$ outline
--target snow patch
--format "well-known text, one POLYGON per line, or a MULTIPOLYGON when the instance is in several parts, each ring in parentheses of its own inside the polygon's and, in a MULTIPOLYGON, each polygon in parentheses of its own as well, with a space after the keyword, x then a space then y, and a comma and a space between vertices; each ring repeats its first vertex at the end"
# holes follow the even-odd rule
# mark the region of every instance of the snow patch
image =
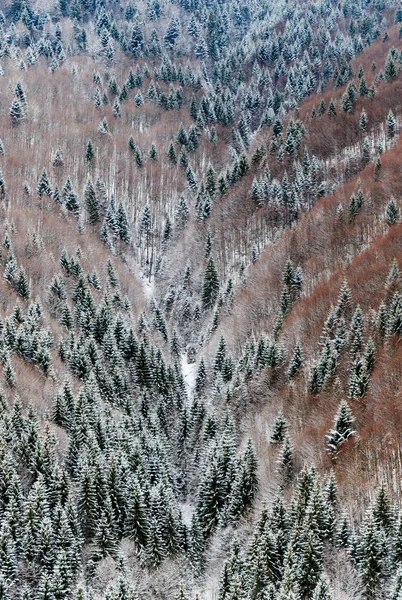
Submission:
POLYGON ((143 274, 141 274, 140 277, 142 283, 143 291, 145 297, 149 303, 153 297, 154 299, 155 293, 155 279, 153 275, 150 279, 143 274))
POLYGON ((182 352, 181 359, 181 367, 184 380, 188 393, 191 394, 194 388, 196 379, 197 369, 197 363, 195 362, 189 364, 187 360, 187 354, 182 352))

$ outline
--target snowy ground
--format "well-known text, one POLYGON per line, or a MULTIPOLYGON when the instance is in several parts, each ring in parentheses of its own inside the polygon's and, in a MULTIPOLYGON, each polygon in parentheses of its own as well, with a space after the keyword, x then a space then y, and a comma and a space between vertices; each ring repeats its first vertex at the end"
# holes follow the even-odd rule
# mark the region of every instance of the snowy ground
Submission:
POLYGON ((197 369, 197 363, 188 364, 187 359, 187 354, 182 352, 181 359, 181 365, 183 376, 186 386, 188 394, 191 394, 194 388, 195 384, 197 369))
POLYGON ((151 280, 143 274, 141 274, 141 283, 142 281, 144 295, 148 301, 148 302, 154 297, 155 293, 155 281, 154 276, 151 276, 151 280))

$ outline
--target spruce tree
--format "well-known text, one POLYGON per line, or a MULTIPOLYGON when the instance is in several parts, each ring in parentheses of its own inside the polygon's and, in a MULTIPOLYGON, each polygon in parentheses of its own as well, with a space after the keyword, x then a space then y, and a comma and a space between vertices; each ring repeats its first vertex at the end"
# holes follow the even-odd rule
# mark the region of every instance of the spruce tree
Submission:
POLYGON ((85 161, 90 165, 92 164, 95 157, 95 149, 90 139, 87 143, 85 154, 85 161))
POLYGON ((215 264, 211 257, 208 261, 205 272, 202 293, 202 306, 204 310, 210 310, 215 304, 218 297, 219 289, 219 277, 216 269, 215 264))
POLYGON ((86 183, 84 194, 84 199, 88 222, 90 225, 94 225, 99 222, 100 218, 100 204, 91 180, 89 178, 86 183))
POLYGON ((326 436, 328 451, 333 452, 337 451, 340 445, 345 441, 355 434, 355 432, 353 428, 354 418, 349 406, 346 401, 342 400, 338 408, 338 410, 334 420, 334 425, 333 427, 326 436))
POLYGON ((289 436, 286 434, 281 450, 277 465, 277 469, 282 485, 286 486, 290 483, 293 476, 294 466, 293 450, 291 444, 289 436))
POLYGON ((391 226, 399 222, 400 216, 400 212, 398 207, 394 199, 391 199, 388 204, 386 209, 385 218, 386 223, 390 226, 391 226))
POLYGON ((274 422, 273 427, 270 438, 270 443, 275 444, 281 443, 283 442, 288 431, 288 427, 287 422, 283 415, 281 410, 274 422))
POLYGON ((390 109, 389 111, 386 119, 387 131, 388 137, 392 139, 395 135, 396 131, 396 120, 394 115, 392 111, 390 109))
POLYGON ((13 101, 9 111, 9 113, 13 125, 18 125, 25 117, 25 111, 19 100, 16 97, 13 101))
POLYGON ((48 176, 46 170, 43 170, 41 175, 38 180, 37 187, 37 192, 40 197, 44 195, 46 195, 50 197, 52 194, 52 190, 48 176))

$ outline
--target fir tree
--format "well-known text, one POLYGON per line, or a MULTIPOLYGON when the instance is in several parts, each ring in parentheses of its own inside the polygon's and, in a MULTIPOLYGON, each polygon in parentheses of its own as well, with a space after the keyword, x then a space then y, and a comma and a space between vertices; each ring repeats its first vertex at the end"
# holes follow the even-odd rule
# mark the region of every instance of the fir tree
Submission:
POLYGON ((391 226, 395 224, 399 221, 400 217, 400 212, 398 207, 394 199, 391 199, 387 206, 385 216, 385 220, 388 225, 391 226))
POLYGON ((92 164, 95 157, 95 150, 91 141, 92 140, 89 140, 86 147, 85 158, 85 160, 89 165, 92 164))
POLYGON ((92 183, 90 179, 88 179, 85 187, 84 196, 85 207, 86 209, 88 221, 90 225, 94 225, 99 222, 100 218, 100 206, 99 201, 92 183))
POLYGON ((292 359, 289 365, 288 371, 288 375, 290 379, 294 378, 296 376, 300 369, 303 363, 303 355, 302 350, 299 343, 297 343, 295 349, 292 359))
POLYGON ((288 427, 287 422, 283 415, 282 410, 275 419, 273 427, 270 438, 270 443, 275 444, 282 443, 284 440, 288 432, 288 427))
POLYGON ((52 191, 49 179, 46 170, 43 170, 42 174, 41 175, 38 180, 37 187, 37 192, 40 197, 44 195, 46 195, 50 197, 52 195, 52 191))
POLYGON ((19 100, 17 98, 13 100, 13 101, 9 111, 9 114, 11 118, 13 126, 14 125, 18 125, 25 117, 25 111, 19 100))
POLYGON ((277 469, 279 474, 282 485, 287 486, 290 482, 293 476, 294 466, 293 450, 291 444, 290 439, 288 435, 286 435, 281 450, 280 455, 278 459, 277 469))
POLYGON ((356 433, 353 429, 354 418, 348 405, 345 401, 341 401, 336 415, 334 421, 334 426, 325 437, 328 439, 327 446, 329 451, 333 452, 337 451, 340 445, 356 433))
POLYGON ((202 306, 204 310, 208 310, 212 308, 215 304, 218 297, 219 289, 219 279, 215 264, 212 258, 210 258, 207 264, 205 272, 202 293, 202 306))
POLYGON ((395 135, 396 131, 396 120, 394 115, 392 111, 390 110, 389 110, 386 121, 388 137, 392 139, 395 135))

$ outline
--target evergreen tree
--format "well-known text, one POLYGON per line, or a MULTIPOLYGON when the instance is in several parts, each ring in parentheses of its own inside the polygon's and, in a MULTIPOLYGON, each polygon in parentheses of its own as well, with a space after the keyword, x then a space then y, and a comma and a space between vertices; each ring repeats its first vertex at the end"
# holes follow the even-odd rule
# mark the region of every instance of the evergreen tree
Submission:
POLYGON ((388 137, 392 139, 395 135, 396 131, 396 120, 394 115, 392 111, 390 110, 389 110, 386 121, 388 137))
POLYGON ((288 375, 290 379, 294 378, 296 376, 300 369, 303 363, 303 355, 302 350, 299 343, 297 343, 295 349, 293 356, 288 369, 288 375))
POLYGON ((281 484, 287 486, 290 482, 293 476, 294 467, 293 450, 291 444, 290 439, 288 435, 286 435, 283 443, 278 461, 277 469, 281 480, 281 484))
POLYGON ((177 17, 173 17, 170 21, 167 28, 164 38, 165 43, 169 49, 175 45, 176 41, 180 34, 180 25, 179 21, 177 17))
POLYGON ((334 426, 325 437, 328 439, 327 446, 329 451, 333 452, 337 451, 340 445, 350 437, 356 433, 353 429, 354 418, 348 405, 345 401, 341 401, 336 415, 334 421, 334 426))
POLYGON ((40 197, 44 195, 46 195, 50 197, 52 194, 52 190, 48 176, 46 170, 43 170, 43 171, 41 175, 38 180, 37 187, 37 192, 40 197))
POLYGON ((367 130, 368 124, 368 120, 366 111, 363 108, 359 121, 359 126, 361 131, 366 132, 367 130))
POLYGON ((94 225, 100 221, 100 204, 94 188, 92 183, 89 178, 86 183, 84 194, 84 199, 88 222, 90 225, 94 225))
POLYGON ((399 221, 400 217, 400 214, 399 209, 394 199, 391 199, 387 206, 385 216, 385 220, 388 225, 391 226, 395 224, 399 221))
POLYGON ((365 523, 359 550, 360 557, 359 564, 359 570, 361 574, 362 580, 365 590, 365 595, 369 600, 373 600, 378 597, 377 595, 379 591, 383 575, 384 563, 383 548, 379 533, 372 518, 369 516, 365 523))
POLYGON ((31 295, 31 290, 29 282, 24 269, 21 266, 18 273, 18 276, 15 287, 20 296, 25 300, 29 299, 31 295))
POLYGON ((16 386, 17 381, 16 379, 16 375, 12 365, 9 359, 7 359, 7 360, 4 367, 4 380, 8 387, 12 388, 16 386))
POLYGON ((25 117, 25 111, 19 100, 16 97, 13 101, 9 111, 9 114, 11 118, 13 126, 14 125, 18 125, 25 117))
POLYGON ((211 257, 208 261, 205 272, 202 293, 202 306, 204 310, 210 310, 215 304, 218 297, 219 289, 219 279, 217 271, 214 262, 211 257))
POLYGON ((169 146, 168 153, 168 158, 170 162, 174 165, 178 164, 177 163, 177 154, 174 147, 173 143, 171 142, 169 146))
POLYGON ((273 427, 270 438, 270 442, 274 444, 282 443, 284 440, 288 432, 288 427, 287 422, 283 415, 282 410, 276 418, 273 427))
POLYGON ((89 165, 92 164, 95 157, 95 150, 91 141, 92 140, 89 140, 86 147, 85 158, 85 160, 89 165))

